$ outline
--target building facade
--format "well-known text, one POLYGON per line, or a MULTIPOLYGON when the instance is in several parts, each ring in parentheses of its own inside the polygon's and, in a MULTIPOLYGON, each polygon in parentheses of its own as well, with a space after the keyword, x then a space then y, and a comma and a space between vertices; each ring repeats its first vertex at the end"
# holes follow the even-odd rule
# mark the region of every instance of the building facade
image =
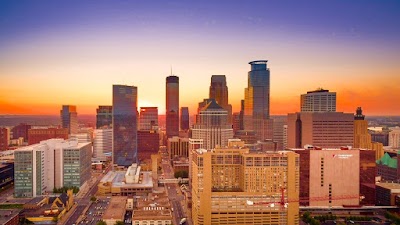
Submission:
POLYGON ((160 143, 160 136, 158 132, 153 130, 149 130, 147 131, 143 130, 139 130, 137 136, 138 134, 138 157, 140 161, 147 159, 151 159, 151 155, 153 154, 157 154, 159 149, 160 143))
POLYGON ((63 105, 62 108, 61 112, 60 110, 61 122, 62 128, 64 128, 68 129, 68 133, 70 134, 74 134, 77 133, 78 129, 78 124, 77 115, 76 106, 72 105, 63 105))
POLYGON ((113 85, 113 120, 112 124, 113 128, 113 163, 118 165, 127 167, 133 163, 137 162, 137 135, 138 123, 137 119, 138 115, 137 108, 137 87, 133 86, 119 85, 113 85))
POLYGON ((14 181, 14 163, 10 162, 3 162, 5 163, 0 162, 0 189, 6 188, 7 186, 11 185, 14 181))
POLYGON ((189 130, 190 126, 189 119, 189 108, 187 107, 181 107, 180 112, 180 126, 181 130, 189 130))
POLYGON ((7 150, 10 142, 10 129, 8 128, 1 128, 0 126, 0 151, 7 150))
POLYGON ((158 126, 158 108, 156 107, 142 107, 140 108, 139 125, 139 130, 145 131, 156 130, 158 126))
POLYGON ((169 154, 171 160, 175 158, 176 157, 189 157, 189 138, 182 138, 178 137, 174 136, 176 137, 168 138, 167 143, 167 150, 169 154))
POLYGON ((318 89, 314 91, 310 91, 305 94, 301 95, 300 105, 301 111, 302 112, 336 112, 336 92, 329 92, 329 90, 319 89, 318 89))
POLYGON ((31 125, 29 125, 25 123, 22 123, 16 126, 11 129, 12 135, 12 139, 17 139, 21 137, 23 138, 24 142, 28 142, 28 130, 31 129, 31 125))
POLYGON ((175 76, 168 76, 166 79, 166 132, 167 138, 169 138, 175 136, 179 136, 179 77, 175 76))
POLYGON ((228 89, 225 75, 212 75, 211 80, 211 82, 209 92, 209 98, 211 99, 215 99, 216 102, 223 108, 228 111, 228 122, 232 124, 232 107, 233 106, 228 103, 228 89))
POLYGON ((112 106, 99 106, 96 110, 96 129, 102 128, 103 127, 111 127, 112 121, 112 106))
POLYGON ((28 144, 31 145, 39 143, 42 141, 50 139, 57 138, 68 139, 68 134, 69 132, 67 128, 34 128, 28 130, 28 144))
POLYGON ((106 158, 105 153, 111 153, 112 151, 112 129, 97 129, 95 130, 94 131, 93 152, 93 158, 96 158, 105 160, 106 158))
POLYGON ((228 148, 224 149, 216 149, 209 151, 203 149, 193 150, 192 155, 192 216, 194 225, 211 224, 299 224, 299 159, 297 154, 293 152, 286 152, 266 153, 260 154, 254 153, 250 153, 249 149, 241 148, 228 148), (286 203, 290 200, 289 204, 286 203))
POLYGON ((310 113, 294 113, 288 114, 288 148, 302 148, 306 145, 311 145, 323 148, 337 148, 343 146, 352 146, 354 142, 354 116, 352 113, 332 112, 310 113))
POLYGON ((203 148, 208 149, 212 149, 218 146, 228 146, 228 139, 233 138, 233 132, 232 125, 228 121, 228 115, 227 111, 217 104, 214 99, 206 99, 205 102, 204 107, 200 109, 197 119, 196 124, 193 125, 192 132, 192 139, 203 139, 203 148))
POLYGON ((245 130, 254 130, 256 133, 257 140, 272 139, 273 137, 273 123, 270 117, 270 71, 267 67, 267 60, 261 60, 257 61, 253 61, 249 63, 251 65, 251 69, 248 73, 248 86, 245 90, 244 111, 244 118, 243 116, 245 130))
POLYGON ((389 135, 389 146, 391 146, 393 148, 400 148, 400 127, 396 127, 394 128, 390 131, 388 137, 389 135))

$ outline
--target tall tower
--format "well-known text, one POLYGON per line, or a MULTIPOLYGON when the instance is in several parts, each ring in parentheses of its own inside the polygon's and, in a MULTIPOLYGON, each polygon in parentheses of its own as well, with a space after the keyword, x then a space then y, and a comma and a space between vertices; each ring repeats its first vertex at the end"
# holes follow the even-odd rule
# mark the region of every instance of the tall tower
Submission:
POLYGON ((179 77, 170 75, 166 79, 166 134, 169 139, 169 137, 178 136, 179 134, 179 77))
POLYGON ((112 122, 112 106, 99 106, 96 110, 97 113, 96 118, 96 128, 98 129, 103 127, 107 127, 111 126, 112 122))
POLYGON ((232 107, 228 102, 228 89, 225 75, 212 75, 211 79, 211 83, 209 93, 209 98, 211 99, 215 99, 218 104, 223 108, 228 111, 228 122, 232 124, 232 107))
POLYGON ((143 130, 147 131, 154 130, 158 125, 158 107, 141 107, 140 109, 139 126, 139 130, 143 130))
POLYGON ((181 107, 180 118, 180 126, 181 130, 189 130, 189 111, 188 107, 181 107))
POLYGON ((113 120, 112 124, 113 128, 113 163, 122 166, 129 166, 133 163, 137 163, 137 130, 138 126, 137 121, 137 87, 133 86, 117 85, 113 85, 113 120))
POLYGON ((301 112, 336 112, 336 92, 329 92, 329 90, 325 90, 321 88, 314 91, 310 91, 305 94, 301 95, 301 112))
POLYGON ((215 99, 204 99, 205 106, 200 109, 196 119, 196 123, 192 129, 192 139, 201 139, 203 142, 203 147, 208 150, 214 148, 218 145, 219 146, 228 146, 228 139, 233 138, 233 130, 232 126, 228 121, 228 115, 226 110, 216 103, 215 99))
POLYGON ((63 104, 62 109, 60 112, 62 127, 68 129, 69 134, 73 134, 77 133, 78 128, 77 115, 76 106, 72 105, 64 105, 63 104))
POLYGON ((244 130, 254 130, 256 134, 257 140, 272 139, 273 137, 272 128, 273 124, 270 118, 270 71, 267 67, 267 60, 260 60, 256 61, 248 62, 251 66, 251 71, 248 72, 248 86, 245 90, 244 115, 244 130))

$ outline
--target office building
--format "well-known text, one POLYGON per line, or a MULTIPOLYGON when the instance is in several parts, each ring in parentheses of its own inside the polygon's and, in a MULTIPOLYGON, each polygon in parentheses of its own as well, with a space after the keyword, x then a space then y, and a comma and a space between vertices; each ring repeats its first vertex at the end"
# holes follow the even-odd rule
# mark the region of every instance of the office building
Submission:
POLYGON ((98 129, 104 127, 111 127, 112 121, 112 106, 99 106, 96 110, 97 114, 96 115, 96 129, 98 129))
POLYGON ((241 130, 240 123, 241 123, 240 118, 240 113, 233 113, 232 116, 232 126, 234 134, 239 130, 241 130))
POLYGON ((248 63, 251 65, 251 71, 248 72, 248 86, 245 90, 244 113, 244 130, 254 130, 256 133, 257 140, 272 139, 273 137, 273 123, 270 117, 270 71, 267 67, 267 60, 260 60, 258 61, 253 61, 248 63))
POLYGON ((158 127, 158 108, 156 107, 142 107, 140 108, 139 123, 139 130, 144 131, 156 130, 158 127))
POLYGON ((0 151, 2 151, 7 150, 10 142, 10 129, 8 128, 2 127, 4 128, 0 127, 0 151))
POLYGON ((212 149, 218 146, 227 146, 229 139, 233 138, 233 132, 232 125, 228 121, 228 112, 219 105, 218 105, 214 99, 208 99, 204 101, 206 103, 204 107, 200 109, 200 111, 196 118, 197 120, 192 129, 192 139, 203 139, 203 148, 208 149, 212 149))
POLYGON ((80 187, 91 178, 91 143, 80 143, 73 141, 58 139, 51 139, 37 144, 31 145, 17 149, 14 153, 15 162, 14 165, 14 183, 15 189, 14 193, 16 197, 34 197, 53 192, 53 188, 70 187, 80 187))
POLYGON ((310 91, 305 94, 301 95, 301 107, 301 112, 336 112, 336 92, 329 92, 329 90, 319 89, 318 89, 314 91, 310 91))
POLYGON ((393 148, 400 148, 400 127, 396 127, 392 129, 389 133, 389 146, 391 146, 393 148))
POLYGON ((233 106, 228 103, 228 89, 225 75, 212 75, 211 80, 211 82, 209 92, 209 98, 211 99, 215 99, 216 102, 223 108, 228 111, 228 122, 232 124, 232 107, 233 106))
POLYGON ((282 150, 286 149, 286 144, 285 146, 286 138, 287 138, 286 134, 285 125, 287 128, 287 116, 274 116, 273 119, 273 128, 274 126, 273 133, 273 141, 276 142, 276 146, 278 150, 282 150))
POLYGON ((138 155, 139 161, 142 161, 146 159, 151 159, 151 155, 153 154, 157 154, 159 150, 160 142, 160 136, 158 132, 153 130, 139 130, 137 134, 138 142, 138 155))
POLYGON ((168 76, 166 79, 166 132, 167 138, 180 135, 179 134, 179 77, 175 76, 168 76))
POLYGON ((188 107, 181 107, 180 118, 180 126, 181 130, 187 131, 187 129, 188 131, 190 127, 189 124, 189 111, 188 107))
POLYGON ((337 148, 343 146, 352 146, 354 142, 354 116, 352 113, 332 112, 308 113, 301 112, 303 113, 292 113, 288 114, 288 148, 301 148, 307 145, 317 146, 323 148, 337 148))
POLYGON ((383 146, 388 146, 389 144, 389 133, 385 131, 370 131, 369 129, 370 135, 371 133, 371 138, 373 142, 377 142, 382 143, 383 146))
POLYGON ((168 138, 167 143, 167 150, 171 160, 175 158, 176 157, 189 157, 189 138, 184 138, 178 137, 174 136, 176 137, 168 138))
POLYGON ((309 206, 331 206, 360 205, 360 186, 367 183, 374 184, 375 176, 375 172, 374 168, 365 169, 361 167, 367 165, 374 164, 374 157, 362 157, 361 155, 363 151, 370 152, 372 156, 375 154, 370 150, 365 150, 344 148, 340 149, 330 149, 313 148, 309 149, 292 149, 300 155, 300 199, 302 199, 302 205, 309 206), (361 169, 364 172, 363 177, 359 177, 361 169))
POLYGON ((393 157, 388 154, 389 153, 384 153, 384 155, 376 161, 377 172, 377 176, 380 176, 383 181, 392 181, 399 182, 400 180, 400 171, 398 168, 398 163, 400 156, 398 151, 397 154, 393 157))
POLYGON ((283 151, 272 153, 250 153, 249 149, 243 148, 230 147, 228 148, 218 148, 211 150, 198 149, 192 151, 192 211, 193 225, 210 224, 299 224, 299 155, 293 152, 283 151), (290 204, 287 203, 290 198, 290 204))
POLYGON ((17 139, 21 137, 22 137, 24 142, 28 142, 28 130, 31 129, 31 125, 29 125, 25 123, 22 123, 16 126, 11 129, 12 137, 12 139, 17 139))
POLYGON ((137 162, 137 133, 138 123, 137 119, 138 115, 137 108, 137 87, 133 86, 119 85, 113 85, 113 120, 112 124, 113 128, 113 163, 119 166, 129 166, 133 163, 137 162))
POLYGON ((112 153, 112 129, 97 129, 95 130, 94 131, 93 152, 93 158, 104 160, 106 159, 106 154, 112 153))
POLYGON ((398 204, 396 204, 396 197, 400 195, 400 184, 398 183, 377 183, 376 186, 376 205, 379 206, 398 206, 398 204))
POLYGON ((77 115, 76 106, 72 105, 63 105, 62 108, 61 112, 60 110, 61 122, 62 128, 67 128, 69 134, 73 134, 77 133, 78 128, 78 124, 77 115))
POLYGON ((28 144, 31 145, 39 143, 42 141, 50 139, 57 138, 68 139, 68 134, 69 132, 67 128, 40 128, 31 127, 33 128, 28 130, 28 144))
POLYGON ((14 181, 14 163, 10 162, 0 162, 0 189, 2 189, 7 188, 7 187, 12 185, 14 181))

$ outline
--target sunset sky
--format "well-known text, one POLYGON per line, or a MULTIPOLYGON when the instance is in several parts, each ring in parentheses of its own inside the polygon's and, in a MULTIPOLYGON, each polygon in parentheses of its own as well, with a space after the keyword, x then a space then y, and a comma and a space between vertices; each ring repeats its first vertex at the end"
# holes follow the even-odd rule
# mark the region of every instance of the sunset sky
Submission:
POLYGON ((226 74, 229 90, 229 98, 235 112, 239 110, 240 100, 244 98, 244 89, 247 85, 248 61, 266 59, 271 72, 271 114, 283 114, 299 111, 300 95, 320 87, 337 92, 337 111, 354 112, 357 106, 362 106, 366 115, 400 115, 400 1, 227 1, 63 1, 18 1, 6 0, 0 2, 0 114, 58 114, 62 104, 77 105, 78 114, 94 114, 98 105, 111 105, 113 83, 138 86, 139 106, 158 106, 161 114, 165 112, 165 78, 172 72, 180 78, 180 106, 189 106, 191 115, 195 112, 198 102, 207 97, 212 74, 226 74))

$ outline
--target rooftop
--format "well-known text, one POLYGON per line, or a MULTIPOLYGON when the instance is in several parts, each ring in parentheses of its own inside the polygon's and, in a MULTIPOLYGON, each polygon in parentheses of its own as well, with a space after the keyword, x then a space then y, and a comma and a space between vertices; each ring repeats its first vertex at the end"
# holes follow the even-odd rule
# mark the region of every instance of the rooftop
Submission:
POLYGON ((152 176, 152 172, 149 172, 145 171, 140 173, 139 183, 135 183, 127 184, 125 181, 125 177, 126 171, 110 171, 102 178, 100 182, 103 183, 112 183, 112 186, 117 187, 129 187, 136 188, 134 187, 152 188, 153 186, 152 176))
POLYGON ((376 186, 383 187, 381 188, 389 189, 393 192, 394 191, 396 193, 400 193, 400 183, 376 183, 376 186))
POLYGON ((393 158, 387 153, 385 153, 383 157, 380 159, 376 160, 376 163, 381 165, 385 165, 391 168, 392 168, 396 169, 397 167, 397 158, 393 158))
POLYGON ((20 213, 21 210, 13 209, 11 210, 0 210, 0 224, 6 224, 6 222, 7 222, 13 218, 20 213))
POLYGON ((115 219, 123 221, 126 210, 126 205, 127 197, 125 196, 113 196, 107 208, 102 217, 103 220, 115 219))

